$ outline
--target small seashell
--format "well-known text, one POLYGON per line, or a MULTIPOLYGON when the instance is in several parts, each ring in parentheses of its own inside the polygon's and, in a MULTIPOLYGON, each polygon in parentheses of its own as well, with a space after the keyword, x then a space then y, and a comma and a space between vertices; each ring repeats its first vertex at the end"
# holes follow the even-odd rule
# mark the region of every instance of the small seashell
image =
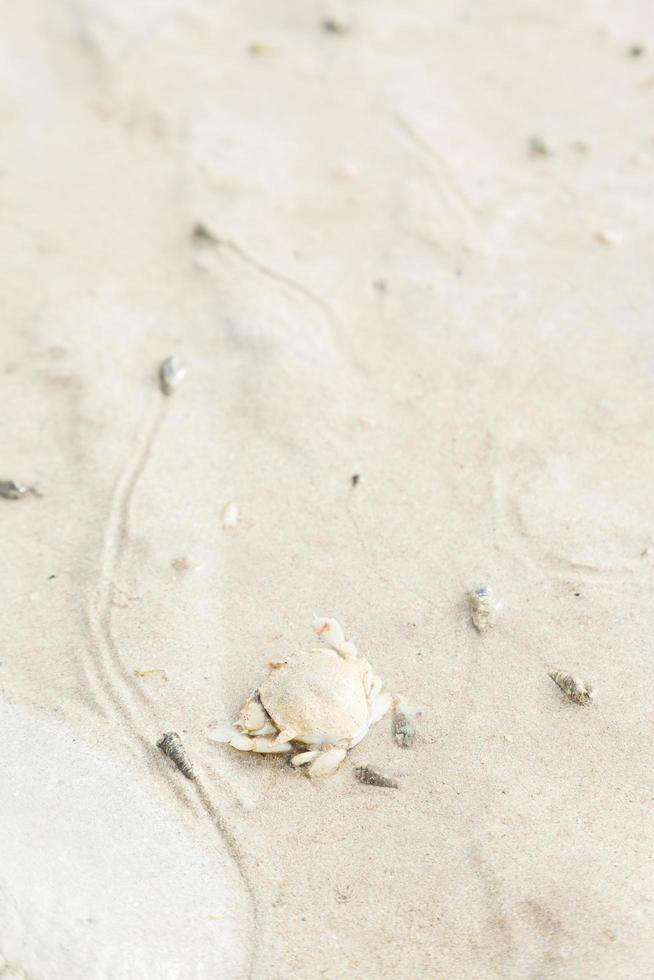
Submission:
POLYGON ((395 780, 382 774, 377 770, 366 765, 356 766, 354 771, 357 780, 365 784, 375 786, 389 788, 399 788, 399 783, 395 780))
POLYGON ((194 779, 194 771, 193 766, 181 740, 180 736, 175 732, 169 732, 164 734, 157 744, 161 751, 171 759, 187 779, 194 779))
POLYGON ((164 395, 170 396, 179 385, 183 379, 186 373, 186 369, 174 355, 163 360, 159 368, 159 377, 160 389, 164 395))
POLYGON ((548 673, 550 677, 559 687, 570 700, 581 705, 588 705, 594 699, 595 695, 592 685, 580 679, 559 670, 554 670, 548 673))
POLYGON ((496 615, 498 606, 492 602, 490 588, 482 586, 468 592, 467 598, 470 611, 471 620, 476 629, 482 634, 496 625, 496 615))
POLYGON ((231 529, 236 527, 238 523, 240 514, 238 505, 233 501, 227 503, 223 509, 222 516, 222 524, 224 529, 231 529))
POLYGON ((395 706, 393 722, 393 733, 396 743, 403 748, 408 748, 412 747, 416 736, 416 731, 410 711, 403 701, 399 700, 395 706))
POLYGON ((16 500, 23 498, 26 494, 30 493, 37 495, 35 489, 12 480, 2 480, 0 483, 0 497, 7 499, 16 500))

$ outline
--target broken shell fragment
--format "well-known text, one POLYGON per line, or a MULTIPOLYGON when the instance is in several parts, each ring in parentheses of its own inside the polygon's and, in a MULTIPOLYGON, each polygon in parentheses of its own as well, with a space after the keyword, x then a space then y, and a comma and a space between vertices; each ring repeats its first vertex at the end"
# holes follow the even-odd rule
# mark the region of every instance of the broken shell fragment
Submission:
POLYGON ((601 229, 595 233, 595 239, 598 243, 609 247, 613 247, 623 245, 624 237, 622 233, 614 229, 601 229))
POLYGON ((358 781, 368 785, 376 786, 386 788, 399 788, 399 783, 395 780, 386 776, 370 766, 362 765, 355 767, 355 775, 358 781))
POLYGON ((157 744, 161 751, 171 759, 186 778, 190 779, 194 779, 194 771, 192 763, 184 747, 180 737, 176 732, 169 732, 164 734, 157 744))
POLYGON ((159 370, 159 377, 160 389, 164 395, 170 396, 179 385, 183 379, 186 373, 186 369, 175 355, 162 360, 159 370))
POLYGON ((484 585, 468 592, 467 597, 471 620, 476 629, 482 634, 488 630, 494 628, 496 624, 496 616, 498 605, 492 602, 490 589, 484 585))
POLYGON ((548 673, 550 677, 570 700, 581 705, 588 705, 593 701, 595 694, 592 685, 580 679, 559 670, 554 670, 548 673))
POLYGON ((222 516, 222 524, 224 529, 231 529, 237 526, 239 518, 239 506, 234 502, 228 502, 223 509, 222 516))

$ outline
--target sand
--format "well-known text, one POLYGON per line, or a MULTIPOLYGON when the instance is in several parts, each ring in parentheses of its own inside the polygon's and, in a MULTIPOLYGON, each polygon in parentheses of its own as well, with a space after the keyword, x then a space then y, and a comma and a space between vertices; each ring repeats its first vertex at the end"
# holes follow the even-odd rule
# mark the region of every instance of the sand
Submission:
POLYGON ((343 4, 210 0, 25 0, 4 10, 0 44, 2 479, 19 479, 42 493, 0 503, 1 573, 0 960, 7 978, 168 980, 404 977, 619 978, 654 976, 651 644, 654 543, 650 489, 654 364, 651 211, 654 19, 647 3, 354 1, 343 4), (265 672, 265 661, 311 643, 313 613, 337 616, 390 688, 423 710, 415 748, 400 750, 383 720, 330 780, 315 785, 277 759, 242 755, 206 739, 207 725, 231 719, 265 672), (502 601, 496 628, 481 637, 468 621, 465 591, 483 583, 502 601), (570 705, 546 674, 556 666, 582 675, 599 689, 594 707, 570 705), (168 730, 179 731, 197 768, 191 783, 155 747, 168 730), (168 399, 158 390, 157 367, 170 354, 185 361, 187 377, 168 399), (352 769, 370 763, 398 780, 397 792, 359 784, 352 769), (224 507, 238 504, 237 526, 223 527, 224 507), (530 138, 543 140, 546 155, 531 153, 530 138), (345 33, 320 28, 331 16, 345 33))

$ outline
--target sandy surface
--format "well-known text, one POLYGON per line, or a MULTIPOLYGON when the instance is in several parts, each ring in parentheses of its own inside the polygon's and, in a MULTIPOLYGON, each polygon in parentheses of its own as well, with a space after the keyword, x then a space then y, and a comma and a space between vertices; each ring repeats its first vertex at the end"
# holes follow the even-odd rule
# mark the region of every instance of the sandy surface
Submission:
POLYGON ((625 978, 654 976, 652 724, 654 359, 651 213, 654 76, 654 17, 649 3, 354 0, 341 7, 267 0, 26 0, 4 7, 0 37, 0 117, 2 477, 23 480, 44 494, 0 503, 1 660, 0 890, 0 977, 165 980, 407 977, 625 978), (310 642, 312 613, 338 616, 389 686, 423 708, 420 740, 411 752, 398 749, 383 721, 328 782, 316 786, 278 760, 240 755, 206 740, 206 724, 231 718, 273 657, 310 642), (483 581, 504 601, 497 629, 482 638, 470 626, 461 596, 483 581), (599 688, 598 704, 587 711, 565 702, 546 674, 555 665, 581 673, 599 688), (153 745, 170 728, 179 731, 196 763, 198 782, 190 784, 153 745), (185 359, 188 377, 169 400, 156 387, 156 364, 172 352, 185 359), (398 776, 399 792, 358 785, 351 770, 363 761, 398 776), (227 501, 239 502, 241 522, 226 532, 220 517, 227 501), (321 31, 324 16, 344 17, 346 34, 321 31), (531 136, 545 140, 548 156, 530 155, 531 136), (215 240, 191 235, 199 221, 215 240))

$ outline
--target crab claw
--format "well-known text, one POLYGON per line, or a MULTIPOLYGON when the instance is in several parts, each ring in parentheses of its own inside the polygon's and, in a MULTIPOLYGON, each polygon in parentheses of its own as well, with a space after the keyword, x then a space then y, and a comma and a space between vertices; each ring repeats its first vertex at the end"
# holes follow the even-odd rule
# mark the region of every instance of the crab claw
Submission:
POLYGON ((279 732, 273 741, 273 744, 278 745, 292 742, 295 738, 298 733, 294 730, 290 729, 286 729, 279 732))
POLYGON ((274 739, 269 736, 252 737, 245 734, 237 734, 230 739, 230 744, 233 748, 243 751, 259 753, 284 753, 292 750, 291 744, 287 742, 279 743, 274 739))
POLYGON ((241 711, 238 722, 239 726, 246 732, 256 732, 263 728, 268 720, 267 714, 258 700, 252 696, 246 702, 241 711))
POLYGON ((336 619, 315 616, 313 623, 314 629, 317 635, 324 639, 326 643, 337 650, 341 645, 345 643, 345 636, 343 628, 336 619))
POLYGON ((342 748, 330 748, 321 752, 317 758, 309 763, 308 774, 312 779, 329 775, 336 771, 346 756, 346 750, 342 748))
POLYGON ((208 728, 206 735, 209 740, 221 743, 230 743, 234 737, 240 734, 234 726, 230 725, 219 725, 208 728))

